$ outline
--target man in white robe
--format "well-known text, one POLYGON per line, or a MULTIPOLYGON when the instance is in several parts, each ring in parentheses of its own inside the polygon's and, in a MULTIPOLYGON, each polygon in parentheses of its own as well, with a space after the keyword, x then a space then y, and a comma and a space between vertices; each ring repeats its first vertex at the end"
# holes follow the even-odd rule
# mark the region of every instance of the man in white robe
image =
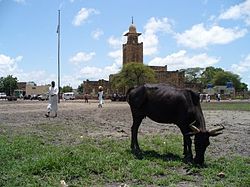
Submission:
POLYGON ((103 100, 103 88, 104 87, 100 86, 99 86, 98 90, 99 88, 98 95, 98 99, 99 101, 98 108, 102 108, 103 100))
POLYGON ((55 117, 57 117, 58 105, 57 106, 58 100, 58 88, 55 87, 55 82, 53 81, 52 80, 51 85, 49 88, 49 93, 48 91, 49 97, 49 103, 47 107, 47 114, 44 115, 47 117, 49 117, 51 112, 54 112, 55 117))

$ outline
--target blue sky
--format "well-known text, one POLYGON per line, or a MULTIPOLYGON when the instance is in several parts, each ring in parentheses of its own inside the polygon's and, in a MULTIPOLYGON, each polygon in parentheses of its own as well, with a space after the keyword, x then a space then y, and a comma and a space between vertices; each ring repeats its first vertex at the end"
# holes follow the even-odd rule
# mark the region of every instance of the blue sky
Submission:
POLYGON ((48 84, 53 80, 57 81, 57 40, 58 10, 61 9, 61 86, 69 85, 76 89, 85 79, 93 80, 108 79, 109 74, 116 73, 121 69, 122 61, 122 44, 127 41, 123 34, 127 32, 133 16, 137 31, 142 33, 138 40, 144 43, 144 64, 153 65, 167 65, 169 71, 186 68, 214 66, 239 74, 243 81, 250 86, 250 11, 250 0, 245 1, 239 0, 196 0, 190 1, 176 0, 172 1, 160 0, 136 1, 128 0, 124 1, 114 0, 40 0, 0 0, 0 78, 11 74, 20 81, 33 81, 40 85, 48 84))

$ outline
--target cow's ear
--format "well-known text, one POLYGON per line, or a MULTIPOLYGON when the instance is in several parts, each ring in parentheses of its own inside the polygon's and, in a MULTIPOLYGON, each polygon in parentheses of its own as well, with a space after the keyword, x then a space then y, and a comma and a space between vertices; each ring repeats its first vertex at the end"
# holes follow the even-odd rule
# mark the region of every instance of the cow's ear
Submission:
POLYGON ((190 91, 192 99, 193 102, 195 106, 197 106, 200 100, 200 97, 198 93, 194 92, 191 90, 190 91))

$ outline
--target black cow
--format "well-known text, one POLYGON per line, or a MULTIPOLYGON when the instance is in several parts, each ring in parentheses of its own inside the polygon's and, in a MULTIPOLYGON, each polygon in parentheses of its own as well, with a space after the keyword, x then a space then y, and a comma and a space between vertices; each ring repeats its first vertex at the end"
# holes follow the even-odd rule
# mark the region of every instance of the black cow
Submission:
POLYGON ((205 126, 205 122, 200 103, 200 99, 199 94, 192 91, 188 89, 178 89, 165 84, 146 84, 135 88, 128 90, 127 95, 127 100, 130 106, 132 114, 133 120, 133 124, 131 128, 131 148, 133 153, 138 154, 140 153, 140 148, 138 142, 137 136, 139 127, 142 121, 146 116, 156 122, 161 123, 173 123, 177 125, 180 129, 183 135, 184 147, 184 157, 186 161, 191 162, 193 161, 192 148, 191 150, 192 142, 190 136, 195 135, 194 141, 196 154, 194 159, 194 163, 201 165, 204 163, 204 156, 206 149, 209 144, 209 136, 216 136, 222 133, 220 131, 225 127, 220 127, 213 130, 207 131, 205 126))

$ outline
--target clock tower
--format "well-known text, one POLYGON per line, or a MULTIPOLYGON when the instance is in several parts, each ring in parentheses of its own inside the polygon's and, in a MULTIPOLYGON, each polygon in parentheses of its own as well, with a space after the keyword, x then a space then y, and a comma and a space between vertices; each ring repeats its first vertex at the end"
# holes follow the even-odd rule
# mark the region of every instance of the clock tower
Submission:
POLYGON ((124 35, 125 36, 127 36, 127 43, 123 44, 123 65, 124 65, 131 62, 142 63, 143 63, 143 42, 139 43, 138 42, 138 38, 141 34, 142 33, 137 33, 135 25, 133 23, 133 17, 132 19, 132 23, 129 28, 129 32, 124 35))

